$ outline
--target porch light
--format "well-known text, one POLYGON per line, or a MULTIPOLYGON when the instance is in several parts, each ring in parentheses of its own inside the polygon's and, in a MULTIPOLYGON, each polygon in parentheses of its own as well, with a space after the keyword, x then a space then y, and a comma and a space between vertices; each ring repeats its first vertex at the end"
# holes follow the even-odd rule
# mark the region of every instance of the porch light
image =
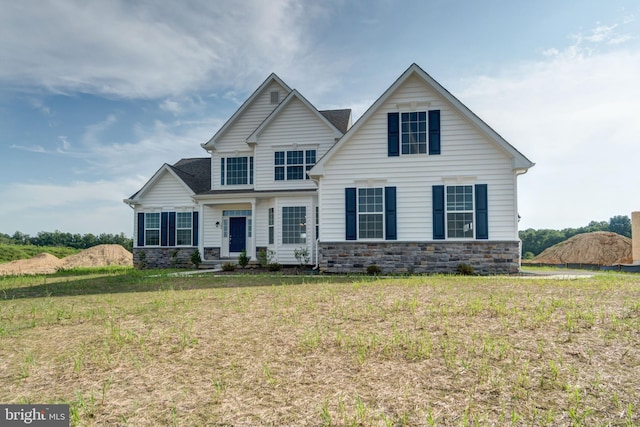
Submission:
POLYGON ((220 221, 216 221, 215 225, 217 229, 218 227, 219 229, 220 224, 220 221))

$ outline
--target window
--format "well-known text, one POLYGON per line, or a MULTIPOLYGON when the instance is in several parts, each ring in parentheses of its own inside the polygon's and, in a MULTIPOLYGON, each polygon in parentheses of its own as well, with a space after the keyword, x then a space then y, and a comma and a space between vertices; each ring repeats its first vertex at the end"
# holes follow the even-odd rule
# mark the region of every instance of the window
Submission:
POLYGON ((360 239, 382 239, 384 235, 383 190, 382 188, 362 188, 358 190, 358 234, 360 239))
POLYGON ((276 181, 287 180, 299 180, 310 179, 306 173, 306 172, 312 168, 316 161, 316 150, 291 150, 289 151, 279 151, 274 153, 274 178, 276 181))
POLYGON ((462 186, 446 186, 446 208, 447 238, 474 238, 474 233, 473 227, 474 219, 474 207, 473 186, 469 185, 462 186))
POLYGON ((401 113, 401 140, 402 154, 420 154, 427 153, 427 119, 426 112, 421 112, 401 113))
POLYGON ((282 244, 302 244, 306 243, 306 207, 282 207, 282 244))
POLYGON ((253 157, 230 157, 221 159, 221 185, 240 185, 253 184, 253 172, 254 166, 253 157))
POLYGON ((144 242, 145 246, 160 246, 160 213, 145 213, 145 240, 144 242))
POLYGON ((193 216, 192 212, 177 212, 176 215, 176 246, 191 246, 192 242, 192 222, 193 216))
POLYGON ((274 208, 269 208, 268 213, 268 241, 270 245, 274 244, 274 208))

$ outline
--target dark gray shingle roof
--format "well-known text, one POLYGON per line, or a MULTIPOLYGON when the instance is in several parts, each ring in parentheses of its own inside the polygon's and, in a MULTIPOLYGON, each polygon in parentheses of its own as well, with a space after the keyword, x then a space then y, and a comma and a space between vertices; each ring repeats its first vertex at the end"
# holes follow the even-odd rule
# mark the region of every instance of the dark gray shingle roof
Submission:
POLYGON ((340 131, 344 134, 348 129, 349 124, 351 115, 351 109, 341 109, 339 110, 328 110, 320 111, 320 113, 336 127, 340 131))
POLYGON ((205 158, 192 158, 182 159, 170 167, 196 194, 202 193, 210 190, 211 184, 211 157, 205 158))

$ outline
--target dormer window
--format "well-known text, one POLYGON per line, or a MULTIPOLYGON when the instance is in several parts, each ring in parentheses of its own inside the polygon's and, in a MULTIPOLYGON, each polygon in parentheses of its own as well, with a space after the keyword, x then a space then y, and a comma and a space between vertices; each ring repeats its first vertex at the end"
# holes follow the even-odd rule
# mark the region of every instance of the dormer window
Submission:
POLYGON ((316 150, 291 150, 289 151, 277 151, 274 155, 274 178, 276 181, 293 180, 300 180, 309 179, 309 178, 306 172, 310 170, 316 162, 316 150))
POLYGON ((271 104, 278 104, 279 102, 279 92, 277 91, 272 91, 270 94, 270 100, 271 104))

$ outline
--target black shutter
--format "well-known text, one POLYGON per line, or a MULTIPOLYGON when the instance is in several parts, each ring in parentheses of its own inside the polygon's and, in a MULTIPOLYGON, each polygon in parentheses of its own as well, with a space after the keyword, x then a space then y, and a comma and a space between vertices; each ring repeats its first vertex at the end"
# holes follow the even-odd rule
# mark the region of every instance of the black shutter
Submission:
POLYGON ((433 239, 445 239, 445 206, 444 185, 434 185, 432 188, 433 221, 433 239))
POLYGON ((487 184, 476 184, 475 188, 476 228, 475 226, 476 235, 476 239, 488 239, 488 201, 487 184))
POLYGON ((145 242, 144 239, 145 228, 144 221, 145 217, 143 212, 139 212, 137 215, 137 246, 142 247, 143 247, 145 242))
POLYGON ((429 155, 438 155, 441 153, 440 138, 440 110, 432 110, 428 112, 429 141, 429 155))
POLYGON ((198 246, 198 212, 194 210, 193 215, 192 224, 193 236, 192 238, 193 246, 198 246))
POLYGON ((346 233, 345 240, 357 240, 357 227, 356 223, 357 219, 356 200, 356 188, 345 188, 345 225, 346 233))
POLYGON ((160 231, 161 239, 161 246, 167 246, 168 244, 168 212, 162 212, 161 215, 161 227, 160 231))
POLYGON ((400 144, 399 133, 399 113, 388 113, 388 156, 399 156, 399 148, 400 144))
POLYGON ((396 202, 396 187, 385 187, 385 240, 397 240, 397 225, 396 202))
POLYGON ((175 246, 176 244, 176 212, 170 212, 169 215, 169 219, 168 240, 168 246, 175 246))

